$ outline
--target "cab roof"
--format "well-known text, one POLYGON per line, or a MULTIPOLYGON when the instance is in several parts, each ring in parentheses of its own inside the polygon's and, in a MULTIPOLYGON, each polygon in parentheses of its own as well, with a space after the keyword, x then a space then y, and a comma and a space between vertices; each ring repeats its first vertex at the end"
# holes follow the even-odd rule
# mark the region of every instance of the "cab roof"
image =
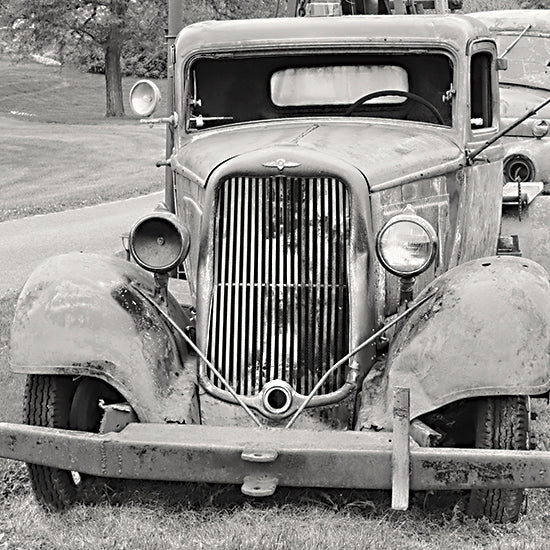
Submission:
POLYGON ((183 29, 177 39, 178 56, 186 56, 198 51, 232 51, 244 49, 302 46, 316 46, 333 45, 360 46, 370 43, 385 43, 394 45, 421 44, 449 46, 458 51, 465 51, 469 41, 476 38, 489 38, 490 34, 485 26, 477 20, 461 15, 368 15, 362 16, 280 18, 220 21, 209 21, 193 24, 183 29))
POLYGON ((514 31, 521 32, 528 24, 532 25, 527 34, 540 33, 550 33, 550 10, 540 9, 517 9, 515 10, 505 10, 478 12, 469 14, 485 24, 494 32, 503 31, 514 31))

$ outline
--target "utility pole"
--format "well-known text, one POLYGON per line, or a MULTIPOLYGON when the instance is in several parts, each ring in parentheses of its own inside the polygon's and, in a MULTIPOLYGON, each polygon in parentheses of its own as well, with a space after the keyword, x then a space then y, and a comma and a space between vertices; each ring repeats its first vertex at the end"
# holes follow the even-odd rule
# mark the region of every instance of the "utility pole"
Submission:
MULTIPOLYGON (((171 116, 175 110, 175 94, 174 71, 175 58, 174 46, 176 37, 182 26, 183 16, 183 4, 182 0, 168 0, 168 27, 166 39, 167 45, 167 104, 168 116, 171 116)), ((170 165, 165 167, 165 200, 168 208, 171 212, 175 211, 173 188, 173 173, 170 165)), ((166 158, 171 158, 174 141, 174 123, 166 125, 166 158)))

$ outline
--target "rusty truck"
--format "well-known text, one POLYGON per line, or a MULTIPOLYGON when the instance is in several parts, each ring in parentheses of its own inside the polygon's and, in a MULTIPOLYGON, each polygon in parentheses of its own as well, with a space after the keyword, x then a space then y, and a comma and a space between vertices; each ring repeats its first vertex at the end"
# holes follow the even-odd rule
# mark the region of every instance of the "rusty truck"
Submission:
POLYGON ((550 388, 550 280, 547 271, 535 262, 508 252, 506 236, 500 235, 503 157, 500 132, 498 70, 502 68, 494 39, 483 24, 462 14, 354 15, 201 22, 179 30, 178 2, 173 1, 169 36, 168 114, 151 119, 160 95, 151 81, 138 81, 129 100, 146 122, 167 124, 165 198, 156 209, 133 224, 125 241, 127 257, 74 253, 49 259, 32 273, 19 298, 12 329, 11 368, 27 377, 23 424, 0 423, 0 456, 26 462, 35 496, 47 509, 63 509, 78 500, 84 483, 106 477, 238 484, 247 496, 273 495, 278 486, 391 489, 393 508, 406 509, 410 491, 467 490, 466 512, 498 521, 517 521, 526 487, 550 487, 550 453, 530 449, 530 400, 547 396, 550 388), (181 299, 174 289, 182 284, 188 287, 181 299))

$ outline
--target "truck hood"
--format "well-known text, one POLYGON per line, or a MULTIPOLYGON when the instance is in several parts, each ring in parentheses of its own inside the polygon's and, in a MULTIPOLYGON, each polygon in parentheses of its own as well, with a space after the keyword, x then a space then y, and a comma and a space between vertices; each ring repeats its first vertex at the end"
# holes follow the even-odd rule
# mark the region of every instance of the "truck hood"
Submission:
MULTIPOLYGON (((506 84, 501 86, 500 91, 500 110, 502 119, 510 120, 518 118, 539 104, 550 96, 550 90, 546 90, 506 84)), ((550 119, 550 106, 546 106, 534 116, 538 118, 543 118, 550 119)))
MULTIPOLYGON (((332 120, 264 122, 215 129, 194 135, 189 142, 183 145, 173 161, 173 166, 187 175, 191 174, 204 184, 212 171, 224 162, 239 155, 279 145, 294 145, 303 149, 310 149, 328 156, 346 161, 361 171, 371 186, 380 184, 398 177, 432 168, 443 163, 455 160, 464 154, 454 140, 452 130, 415 123, 384 121, 358 121, 346 120, 336 122, 332 120)), ((277 159, 265 159, 272 162, 277 159)))

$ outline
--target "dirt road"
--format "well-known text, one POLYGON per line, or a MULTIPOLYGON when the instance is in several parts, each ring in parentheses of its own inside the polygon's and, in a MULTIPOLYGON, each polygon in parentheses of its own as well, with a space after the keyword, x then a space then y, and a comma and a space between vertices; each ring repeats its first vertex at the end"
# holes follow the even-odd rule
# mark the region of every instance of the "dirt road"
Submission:
POLYGON ((14 290, 20 288, 34 268, 47 257, 73 251, 100 253, 109 254, 121 249, 121 234, 128 231, 131 225, 141 216, 151 211, 163 197, 161 192, 140 197, 79 209, 19 219, 0 223, 0 297, 8 290, 14 290))

